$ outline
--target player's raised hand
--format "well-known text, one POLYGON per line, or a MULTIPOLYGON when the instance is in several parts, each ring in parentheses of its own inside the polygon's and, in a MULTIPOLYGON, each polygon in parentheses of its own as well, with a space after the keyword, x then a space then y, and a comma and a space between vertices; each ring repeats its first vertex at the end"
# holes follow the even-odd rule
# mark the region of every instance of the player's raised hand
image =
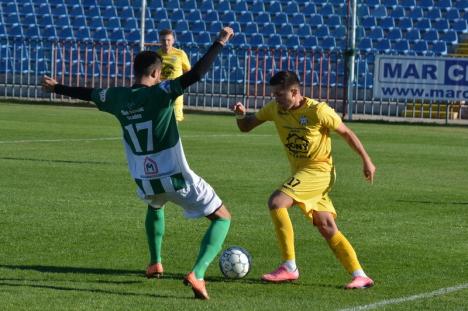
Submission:
POLYGON ((42 80, 41 84, 44 90, 48 92, 53 92, 56 84, 58 84, 58 82, 54 79, 45 75, 44 75, 42 79, 42 80))
POLYGON ((231 106, 231 110, 237 115, 245 115, 246 111, 246 109, 244 105, 240 102, 238 102, 231 106))
POLYGON ((228 27, 224 27, 220 32, 217 39, 215 40, 217 41, 223 45, 224 45, 234 36, 234 32, 232 28, 228 27))

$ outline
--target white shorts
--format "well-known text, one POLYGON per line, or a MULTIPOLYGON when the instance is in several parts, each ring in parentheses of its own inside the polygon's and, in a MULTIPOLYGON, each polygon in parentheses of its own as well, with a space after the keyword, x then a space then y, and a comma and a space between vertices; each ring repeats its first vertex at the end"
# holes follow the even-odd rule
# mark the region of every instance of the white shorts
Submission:
POLYGON ((137 193, 142 200, 149 205, 155 208, 160 208, 169 201, 181 206, 184 210, 184 216, 187 218, 198 218, 210 215, 216 211, 223 203, 214 190, 206 181, 199 177, 199 183, 189 185, 184 188, 174 192, 168 192, 155 195, 147 196, 138 188, 137 193))

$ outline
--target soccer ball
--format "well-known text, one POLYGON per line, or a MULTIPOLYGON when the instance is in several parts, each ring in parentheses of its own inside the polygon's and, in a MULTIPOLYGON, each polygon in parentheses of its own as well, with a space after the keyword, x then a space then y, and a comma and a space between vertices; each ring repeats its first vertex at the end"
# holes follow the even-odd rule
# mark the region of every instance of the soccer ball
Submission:
POLYGON ((220 269, 222 273, 226 278, 239 279, 245 277, 249 273, 251 266, 252 261, 252 257, 246 249, 237 246, 233 246, 223 251, 220 257, 219 263, 220 269))

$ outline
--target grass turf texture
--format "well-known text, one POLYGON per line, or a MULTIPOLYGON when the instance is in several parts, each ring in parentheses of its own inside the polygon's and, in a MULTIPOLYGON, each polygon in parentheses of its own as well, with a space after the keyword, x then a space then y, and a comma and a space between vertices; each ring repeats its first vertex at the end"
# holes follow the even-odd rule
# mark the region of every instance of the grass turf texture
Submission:
MULTIPOLYGON (((184 220, 180 208, 169 203, 166 209, 166 236, 162 255, 167 276, 159 280, 147 280, 143 274, 148 259, 144 227, 145 205, 135 196, 135 186, 129 176, 120 140, 120 129, 113 117, 89 108, 79 108, 0 104, 0 225, 2 238, 0 244, 0 309, 75 310, 155 310, 336 310, 375 303, 384 300, 410 296, 467 283, 468 230, 467 226, 468 128, 454 127, 353 123, 349 124, 365 144, 378 169, 374 185, 367 184, 362 176, 360 159, 335 133, 333 145, 338 178, 331 195, 338 212, 337 223, 354 246, 365 269, 376 281, 376 287, 362 291, 346 291, 341 288, 350 279, 318 233, 295 208, 290 213, 295 225, 297 258, 302 278, 294 283, 276 285, 259 282, 260 276, 276 267, 280 258, 266 203, 268 196, 288 175, 288 166, 273 126, 268 123, 248 134, 238 133, 233 117, 189 114, 179 128, 190 166, 214 187, 233 214, 232 227, 224 247, 240 244, 253 254, 253 269, 245 279, 230 281, 223 278, 215 261, 207 271, 208 290, 212 298, 209 302, 193 301, 191 290, 182 285, 182 276, 191 269, 208 220, 184 220)), ((468 305, 468 288, 450 294, 380 307, 386 310, 461 310, 468 305)))

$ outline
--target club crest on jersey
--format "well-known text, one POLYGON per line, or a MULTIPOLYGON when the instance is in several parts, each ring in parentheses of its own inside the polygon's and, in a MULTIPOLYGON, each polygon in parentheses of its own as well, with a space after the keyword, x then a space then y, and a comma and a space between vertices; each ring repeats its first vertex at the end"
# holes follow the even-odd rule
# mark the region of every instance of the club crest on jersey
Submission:
POLYGON ((165 92, 169 94, 171 91, 170 84, 170 80, 166 80, 162 82, 159 85, 160 88, 165 92))
POLYGON ((152 176, 157 175, 158 171, 158 168, 156 162, 150 158, 146 157, 144 161, 144 171, 146 176, 152 176))
POLYGON ((307 117, 305 116, 301 116, 299 120, 299 122, 302 126, 306 126, 307 125, 309 121, 307 117))
POLYGON ((105 102, 106 100, 106 92, 107 94, 108 89, 104 89, 100 91, 99 94, 99 98, 101 102, 105 102))

